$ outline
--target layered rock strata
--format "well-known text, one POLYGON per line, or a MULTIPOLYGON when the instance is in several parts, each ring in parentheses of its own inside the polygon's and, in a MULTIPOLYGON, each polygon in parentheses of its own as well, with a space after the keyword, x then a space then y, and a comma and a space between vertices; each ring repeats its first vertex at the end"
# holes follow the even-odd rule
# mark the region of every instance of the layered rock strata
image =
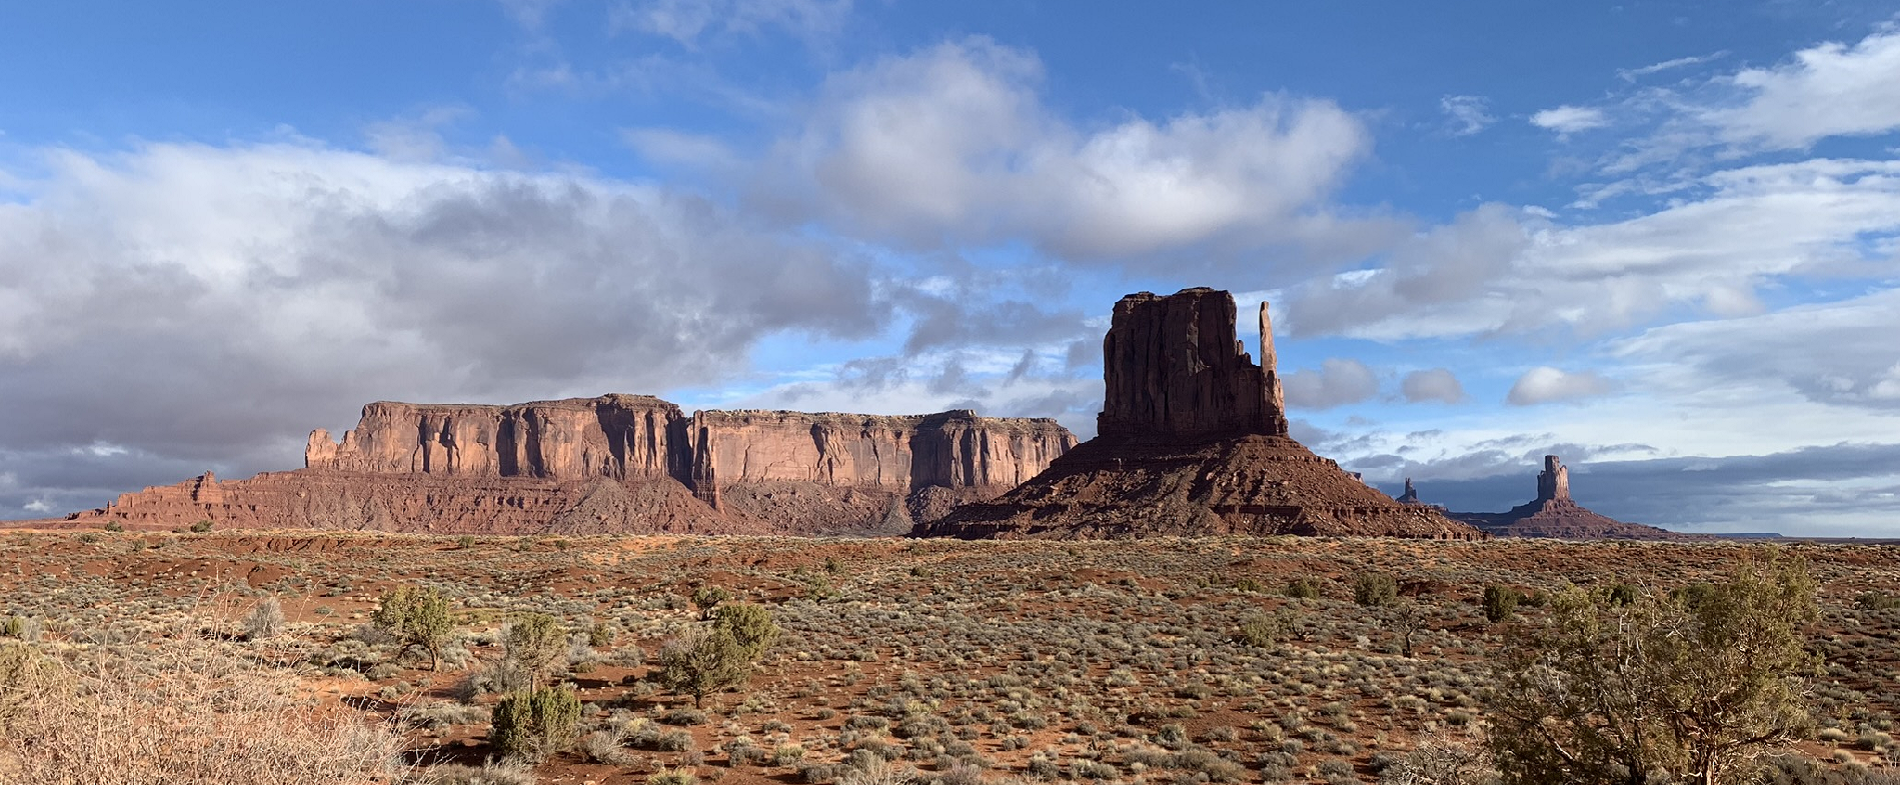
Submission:
POLYGON ((1537 475, 1537 495, 1534 500, 1502 513, 1479 513, 1453 512, 1448 515, 1497 536, 1562 538, 1567 539, 1636 539, 1643 540, 1684 539, 1690 536, 1651 526, 1620 521, 1596 513, 1576 503, 1571 497, 1568 468, 1562 465, 1558 455, 1546 455, 1543 471, 1537 475))
POLYGON ((1230 293, 1197 287, 1163 297, 1146 292, 1130 295, 1117 304, 1104 345, 1106 393, 1098 436, 1055 459, 1044 472, 993 501, 959 506, 939 522, 919 524, 914 533, 922 536, 1078 538, 1226 534, 1370 535, 1462 539, 1480 539, 1483 534, 1428 507, 1398 504, 1289 437, 1266 305, 1259 310, 1263 365, 1255 365, 1236 338, 1236 308, 1230 293))
POLYGON ((991 498, 1038 472, 1076 443, 1072 434, 1051 419, 984 418, 968 410, 902 417, 769 411, 701 411, 688 418, 674 404, 649 396, 609 395, 507 406, 374 403, 365 407, 359 424, 337 441, 319 429, 307 440, 304 470, 261 474, 248 480, 221 482, 211 475, 122 496, 107 507, 68 516, 75 523, 111 521, 146 527, 175 527, 209 519, 215 526, 352 528, 477 533, 588 532, 807 533, 908 530, 917 520, 934 520, 959 503, 991 498))

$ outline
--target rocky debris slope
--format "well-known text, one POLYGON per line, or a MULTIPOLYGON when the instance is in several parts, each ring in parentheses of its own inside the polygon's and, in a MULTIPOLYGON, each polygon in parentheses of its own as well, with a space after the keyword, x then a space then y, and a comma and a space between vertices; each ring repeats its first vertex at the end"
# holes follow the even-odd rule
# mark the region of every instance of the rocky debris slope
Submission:
POLYGON ((1568 467, 1563 466, 1558 455, 1545 456, 1545 469, 1537 476, 1538 488, 1536 500, 1502 513, 1447 513, 1450 517, 1466 522, 1496 536, 1561 538, 1566 539, 1630 539, 1647 540, 1686 539, 1690 536, 1647 525, 1623 522, 1596 513, 1575 503, 1570 494, 1568 467))
POLYGON ((908 417, 756 411, 702 411, 688 418, 674 404, 649 396, 609 395, 506 406, 375 403, 365 406, 359 425, 334 442, 322 429, 310 434, 303 469, 223 483, 208 473, 187 482, 123 495, 109 506, 68 516, 67 525, 95 525, 109 521, 147 528, 180 527, 205 519, 220 527, 333 528, 468 533, 822 533, 907 530, 918 521, 934 520, 959 503, 992 498, 1039 471, 1076 443, 1072 434, 1050 419, 985 418, 967 410, 908 417))
POLYGON ((1143 292, 1118 302, 1104 344, 1107 387, 1098 436, 1054 460, 1044 472, 993 501, 959 506, 938 522, 919 524, 916 535, 973 538, 1053 537, 1076 538, 1227 534, 1371 535, 1478 540, 1483 534, 1430 508, 1398 504, 1287 436, 1283 397, 1275 369, 1271 327, 1264 303, 1259 311, 1263 364, 1256 366, 1236 338, 1236 307, 1229 292, 1188 288, 1166 298, 1143 292))

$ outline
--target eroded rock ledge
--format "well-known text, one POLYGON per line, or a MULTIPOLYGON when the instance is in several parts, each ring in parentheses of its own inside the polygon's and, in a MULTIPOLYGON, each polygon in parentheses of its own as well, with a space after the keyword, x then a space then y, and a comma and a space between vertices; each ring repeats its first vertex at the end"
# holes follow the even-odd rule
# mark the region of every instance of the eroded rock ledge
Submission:
POLYGON ((75 524, 111 520, 134 526, 177 527, 208 519, 214 526, 352 528, 411 531, 501 533, 568 532, 812 533, 858 531, 905 532, 918 520, 933 520, 961 503, 994 497, 1041 471, 1077 441, 1053 419, 987 418, 966 409, 913 417, 755 410, 701 411, 687 417, 675 404, 648 395, 612 395, 501 406, 380 402, 365 405, 359 424, 336 441, 323 429, 310 433, 303 469, 223 483, 209 473, 185 482, 123 495, 107 507, 67 516, 75 524))

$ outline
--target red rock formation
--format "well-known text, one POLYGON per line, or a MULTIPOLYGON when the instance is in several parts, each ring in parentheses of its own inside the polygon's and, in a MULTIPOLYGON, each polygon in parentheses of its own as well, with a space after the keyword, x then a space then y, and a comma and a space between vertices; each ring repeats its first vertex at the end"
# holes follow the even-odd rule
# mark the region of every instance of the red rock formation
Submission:
POLYGON ((597 398, 544 401, 511 406, 433 405, 381 402, 365 405, 358 427, 345 433, 340 444, 330 442, 327 431, 313 431, 306 449, 305 468, 384 474, 423 474, 470 477, 533 477, 562 480, 604 477, 615 479, 656 479, 675 475, 671 461, 682 413, 676 405, 650 396, 608 395, 597 398))
POLYGON ((1255 365, 1236 337, 1236 306, 1229 293, 1198 287, 1164 297, 1145 292, 1129 295, 1117 303, 1104 344, 1105 408, 1098 418, 1099 436, 1223 437, 1253 434, 1285 436, 1287 431, 1282 392, 1274 368, 1274 349, 1266 303, 1259 309, 1259 325, 1264 367, 1255 365))
POLYGON ((1577 504, 1571 499, 1568 469, 1562 465, 1558 456, 1547 455, 1544 469, 1537 477, 1537 498, 1503 513, 1448 513, 1451 517, 1471 524, 1495 536, 1540 537, 1571 539, 1638 539, 1642 540, 1683 539, 1692 537, 1651 526, 1624 522, 1600 515, 1577 504))
POLYGON ((1104 345, 1106 392, 1099 435, 1054 460, 1046 471, 991 502, 966 504, 937 522, 918 525, 918 536, 995 537, 1106 537, 1225 534, 1346 534, 1473 539, 1484 535, 1429 508, 1398 504, 1288 437, 1266 305, 1259 310, 1264 366, 1255 366, 1235 338, 1236 308, 1229 292, 1189 288, 1166 298, 1143 292, 1118 302, 1104 345))
POLYGON ((704 410, 688 420, 675 405, 650 396, 610 395, 507 406, 372 403, 339 443, 319 429, 307 441, 304 470, 263 474, 249 480, 221 483, 209 474, 189 482, 124 495, 108 507, 68 516, 76 523, 115 521, 132 526, 174 528, 209 519, 214 526, 352 528, 481 533, 588 532, 808 533, 883 529, 907 531, 914 519, 935 520, 957 503, 993 497, 1039 471, 1076 441, 1054 420, 982 418, 967 410, 912 417, 704 410))
POLYGON ((691 484, 702 500, 756 517, 769 517, 797 506, 801 520, 829 519, 834 525, 880 517, 895 506, 908 516, 931 515, 933 505, 910 497, 933 487, 961 500, 994 497, 1034 475, 1075 444, 1073 435, 1052 420, 983 418, 966 409, 924 416, 893 416, 742 410, 698 412, 692 422, 694 457, 691 484))

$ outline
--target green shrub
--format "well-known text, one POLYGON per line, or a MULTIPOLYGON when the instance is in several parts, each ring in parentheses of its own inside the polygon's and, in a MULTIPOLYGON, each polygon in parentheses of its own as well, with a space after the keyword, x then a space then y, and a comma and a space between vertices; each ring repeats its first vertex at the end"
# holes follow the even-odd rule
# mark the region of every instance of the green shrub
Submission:
POLYGON ((1291 581, 1287 584, 1283 592, 1287 597, 1297 599, 1317 599, 1321 593, 1317 584, 1309 578, 1299 578, 1291 581))
POLYGON ((1868 591, 1856 596, 1855 604, 1859 609, 1880 611, 1900 608, 1900 598, 1881 591, 1868 591))
POLYGON ((691 600, 693 604, 699 611, 702 620, 710 620, 718 606, 731 598, 731 593, 722 587, 716 586, 702 586, 693 593, 691 600))
POLYGON ((1273 646, 1283 631, 1282 620, 1263 612, 1255 612, 1242 619, 1239 625, 1238 641, 1252 647, 1267 648, 1273 646))
POLYGON ((211 531, 213 527, 213 522, 207 519, 202 519, 192 524, 188 529, 194 533, 207 533, 211 531))
POLYGON ((124 531, 124 527, 119 521, 110 521, 103 527, 106 532, 119 533, 124 531))
POLYGON ((370 616, 371 624, 376 628, 394 637, 401 645, 404 652, 411 648, 422 648, 430 657, 432 670, 437 669, 443 652, 454 639, 455 629, 450 613, 448 599, 435 589, 421 589, 404 586, 387 593, 370 616))
POLYGON ((1494 623, 1505 621, 1513 615, 1522 597, 1518 591, 1508 587, 1496 585, 1485 586, 1481 603, 1485 618, 1494 623))
POLYGON ((580 702, 574 692, 565 688, 536 688, 528 692, 514 692, 503 698, 494 708, 490 737, 491 742, 502 755, 537 761, 570 748, 577 741, 580 716, 580 702))
POLYGON ((1361 573, 1355 580, 1353 588, 1354 601, 1359 605, 1371 607, 1380 607, 1394 604, 1397 599, 1397 582, 1392 576, 1382 573, 1361 573))

